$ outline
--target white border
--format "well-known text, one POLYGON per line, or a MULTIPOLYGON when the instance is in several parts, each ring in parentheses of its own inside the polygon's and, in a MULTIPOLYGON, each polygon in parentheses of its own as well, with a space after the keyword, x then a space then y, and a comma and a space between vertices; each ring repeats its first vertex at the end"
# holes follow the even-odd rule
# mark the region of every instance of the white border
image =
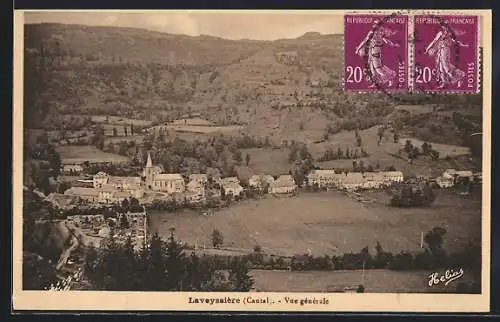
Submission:
MULTIPOLYGON (((191 311, 296 311, 365 312, 369 311, 392 312, 488 312, 490 302, 490 183, 491 133, 490 125, 491 117, 491 59, 492 37, 491 33, 492 17, 491 10, 466 10, 470 14, 475 14, 483 16, 482 34, 483 50, 483 136, 483 171, 482 266, 482 295, 434 294, 395 294, 347 293, 341 294, 333 293, 242 293, 134 292, 76 291, 60 292, 34 291, 23 291, 21 287, 22 275, 22 193, 23 128, 22 124, 23 110, 23 12, 68 12, 68 10, 28 10, 14 12, 14 54, 13 159, 13 309, 18 310, 138 310, 161 311, 170 310, 191 311), (242 300, 249 295, 255 297, 283 298, 284 296, 327 298, 330 304, 305 306, 285 304, 271 306, 264 304, 219 304, 209 305, 188 303, 188 296, 207 296, 211 298, 229 296, 242 300)), ((319 11, 253 10, 224 11, 206 10, 195 12, 208 13, 237 14, 242 13, 303 14, 308 13, 320 15, 351 13, 354 11, 330 10, 319 11)), ((182 10, 162 10, 167 14, 173 12, 187 12, 182 10)), ((439 10, 439 13, 460 12, 457 10, 439 10)), ((78 12, 101 12, 104 10, 78 10, 78 12)), ((399 10, 382 10, 377 12, 391 13, 399 10)), ((374 11, 356 11, 362 13, 369 13, 374 11)), ((107 12, 120 12, 120 10, 111 10, 107 12)), ((152 12, 143 10, 134 12, 152 12)))

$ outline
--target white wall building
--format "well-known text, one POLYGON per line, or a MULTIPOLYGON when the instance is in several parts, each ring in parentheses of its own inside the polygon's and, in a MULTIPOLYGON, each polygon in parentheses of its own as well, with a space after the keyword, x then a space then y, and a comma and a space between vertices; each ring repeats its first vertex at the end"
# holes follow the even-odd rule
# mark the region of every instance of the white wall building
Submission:
POLYGON ((290 175, 283 175, 279 177, 271 184, 270 183, 269 192, 269 193, 274 194, 291 194, 296 192, 297 188, 297 186, 292 176, 290 175))

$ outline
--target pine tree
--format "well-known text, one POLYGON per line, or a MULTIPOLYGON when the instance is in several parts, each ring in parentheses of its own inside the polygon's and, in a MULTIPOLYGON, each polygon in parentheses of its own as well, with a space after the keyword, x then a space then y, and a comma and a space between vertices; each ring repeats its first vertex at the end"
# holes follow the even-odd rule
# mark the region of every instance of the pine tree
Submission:
POLYGON ((233 290, 239 292, 247 292, 251 290, 253 286, 254 281, 249 274, 249 267, 246 259, 241 259, 236 257, 231 260, 230 266, 230 280, 233 285, 233 290))
POLYGON ((167 273, 166 286, 168 290, 176 290, 174 291, 182 290, 183 285, 182 284, 186 278, 185 255, 183 250, 183 246, 175 239, 174 230, 173 228, 166 244, 166 267, 167 273))
POLYGON ((164 254, 164 250, 163 243, 156 231, 151 238, 147 260, 147 272, 146 276, 144 280, 144 285, 147 290, 158 291, 165 290, 166 272, 166 268, 164 254))

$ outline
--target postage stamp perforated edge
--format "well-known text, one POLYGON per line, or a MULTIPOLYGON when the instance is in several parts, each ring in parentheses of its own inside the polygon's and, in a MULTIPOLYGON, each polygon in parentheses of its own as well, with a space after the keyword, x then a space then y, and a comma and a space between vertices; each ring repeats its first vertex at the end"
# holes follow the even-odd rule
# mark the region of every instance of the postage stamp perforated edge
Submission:
MULTIPOLYGON (((413 93, 436 94, 476 94, 480 92, 482 85, 481 63, 482 65, 481 52, 482 45, 480 36, 482 31, 482 24, 483 20, 481 15, 474 14, 477 18, 477 26, 475 34, 476 40, 475 44, 476 58, 476 88, 472 91, 436 90, 414 91, 414 83, 415 71, 414 73, 415 58, 414 49, 415 49, 413 36, 414 34, 414 17, 417 15, 428 15, 433 16, 444 15, 459 16, 472 15, 468 13, 456 11, 452 9, 446 10, 427 10, 417 11, 408 9, 391 11, 385 10, 374 10, 360 11, 356 10, 345 12, 344 17, 347 15, 379 15, 383 16, 400 15, 408 15, 407 28, 407 35, 408 39, 407 44, 408 48, 407 51, 408 70, 407 75, 407 91, 402 93, 412 94, 413 93)), ((377 87, 372 89, 358 90, 347 89, 345 82, 345 33, 344 33, 342 49, 343 68, 342 83, 342 89, 346 92, 362 94, 384 92, 377 87)))

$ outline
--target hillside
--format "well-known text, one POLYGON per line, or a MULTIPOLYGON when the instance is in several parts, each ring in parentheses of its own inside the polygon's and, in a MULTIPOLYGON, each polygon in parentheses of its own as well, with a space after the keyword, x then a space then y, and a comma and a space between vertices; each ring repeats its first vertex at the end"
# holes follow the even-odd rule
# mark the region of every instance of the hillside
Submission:
MULTIPOLYGON (((228 40, 206 36, 195 37, 169 34, 140 29, 53 24, 26 25, 25 36, 25 107, 29 116, 26 120, 27 127, 43 127, 62 114, 113 115, 149 120, 158 123, 177 119, 185 113, 197 112, 204 118, 218 125, 244 125, 248 134, 272 136, 279 140, 317 141, 321 139, 327 127, 344 129, 366 128, 386 122, 390 118, 405 118, 405 111, 394 111, 398 101, 384 94, 368 94, 346 93, 342 91, 342 36, 308 33, 296 39, 282 39, 274 41, 228 40)), ((408 125, 415 129, 441 121, 428 114, 415 124, 408 125)), ((440 136, 447 140, 456 138, 456 133, 450 132, 440 136)), ((453 108, 455 98, 446 98, 448 105, 453 108)), ((480 106, 464 106, 469 109, 481 110, 480 106)), ((435 98, 433 104, 440 103, 435 98)))

